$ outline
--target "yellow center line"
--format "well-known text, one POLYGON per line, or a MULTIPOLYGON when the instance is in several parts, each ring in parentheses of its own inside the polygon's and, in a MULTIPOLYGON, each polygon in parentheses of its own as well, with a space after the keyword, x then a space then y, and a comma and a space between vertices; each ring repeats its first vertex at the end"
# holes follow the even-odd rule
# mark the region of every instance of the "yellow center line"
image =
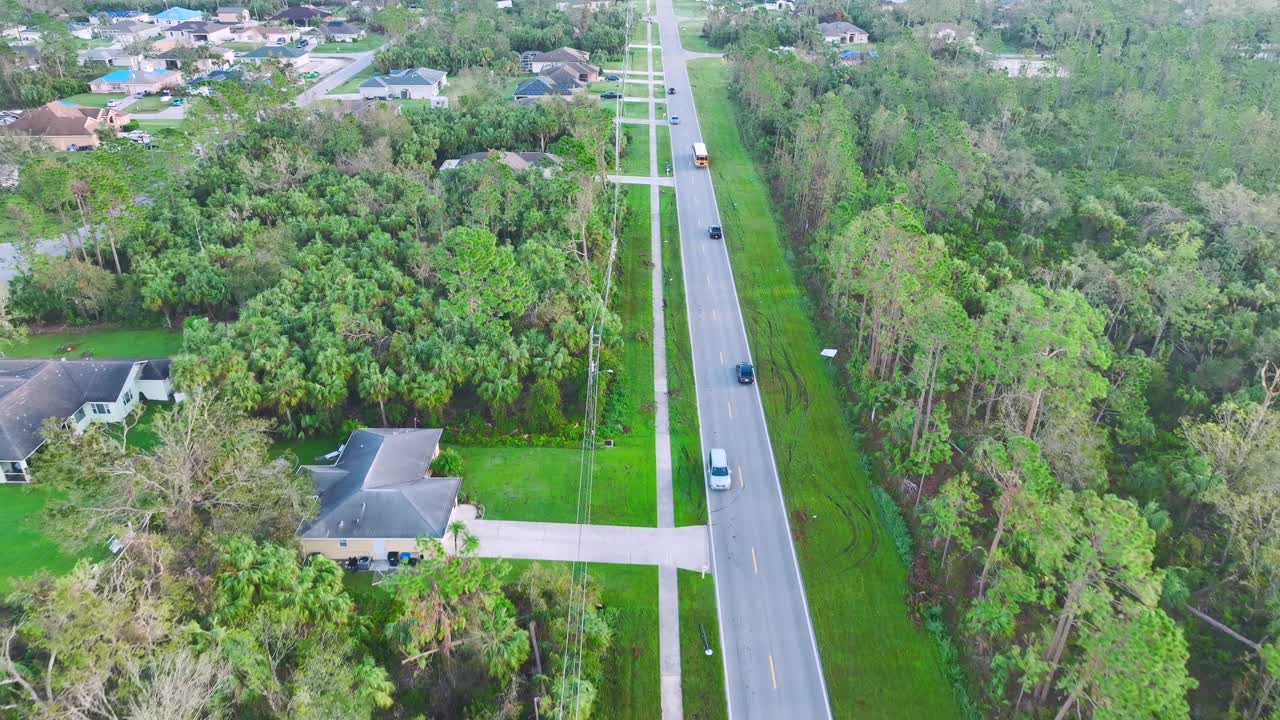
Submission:
POLYGON ((727 401, 729 416, 731 420, 733 416, 732 405, 731 401, 727 401))
POLYGON ((769 659, 770 669, 773 687, 775 689, 777 689, 777 684, 776 673, 774 665, 774 661, 772 655, 769 655, 769 659))
POLYGON ((758 575, 758 565, 757 554, 753 545, 752 548, 753 567, 755 575, 758 575))

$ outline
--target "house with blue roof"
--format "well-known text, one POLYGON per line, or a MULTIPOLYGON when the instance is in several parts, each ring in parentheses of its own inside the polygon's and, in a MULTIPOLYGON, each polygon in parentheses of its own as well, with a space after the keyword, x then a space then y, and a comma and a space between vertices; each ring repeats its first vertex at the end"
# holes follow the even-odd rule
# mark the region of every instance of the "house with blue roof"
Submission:
POLYGON ((150 92, 154 93, 167 89, 178 88, 182 83, 182 77, 179 72, 166 70, 156 71, 143 71, 124 68, 119 68, 90 82, 90 90, 94 93, 125 93, 129 94, 150 92))
POLYGON ((152 17, 157 24, 166 26, 177 25, 186 22, 203 20, 205 16, 203 12, 180 7, 173 7, 156 14, 152 17))

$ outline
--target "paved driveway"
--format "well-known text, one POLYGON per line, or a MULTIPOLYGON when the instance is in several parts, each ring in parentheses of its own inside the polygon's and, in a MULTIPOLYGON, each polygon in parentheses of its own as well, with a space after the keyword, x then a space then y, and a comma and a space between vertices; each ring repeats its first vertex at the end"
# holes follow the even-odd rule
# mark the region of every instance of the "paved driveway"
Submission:
POLYGON ((313 53, 312 62, 323 60, 344 59, 348 61, 344 67, 325 77, 320 78, 313 86, 300 94, 295 101, 297 106, 304 107, 320 99, 333 89, 341 85, 361 72, 372 64, 377 50, 356 53, 325 54, 313 53))

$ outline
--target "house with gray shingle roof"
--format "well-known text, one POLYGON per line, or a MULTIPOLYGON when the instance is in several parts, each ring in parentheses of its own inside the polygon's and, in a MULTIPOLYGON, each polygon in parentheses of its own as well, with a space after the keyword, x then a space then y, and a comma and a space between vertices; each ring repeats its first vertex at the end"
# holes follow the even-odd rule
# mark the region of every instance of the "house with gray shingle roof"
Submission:
POLYGON ((385 75, 377 75, 366 80, 359 85, 359 91, 362 98, 371 99, 431 99, 433 106, 447 106, 449 100, 439 94, 448 85, 446 72, 423 67, 419 68, 393 71, 385 75))
POLYGON ((173 400, 174 394, 169 378, 169 360, 77 360, 55 359, 0 359, 0 470, 3 474, 3 482, 28 482, 29 459, 45 441, 41 433, 42 424, 49 418, 64 419, 80 432, 93 422, 120 422, 126 418, 140 399, 173 400))
POLYGON ((440 429, 390 428, 364 428, 353 431, 332 465, 304 465, 299 469, 314 476, 320 503, 319 513, 299 533, 304 552, 322 554, 337 560, 355 557, 386 559, 389 554, 415 553, 417 537, 443 538, 463 480, 456 477, 437 477, 430 474, 431 463, 439 453, 440 429))
POLYGON ((826 42, 837 44, 865 44, 869 42, 869 36, 866 31, 850 23, 842 21, 820 23, 818 27, 826 42))
POLYGON ((260 46, 252 51, 240 56, 241 59, 258 63, 267 60, 276 60, 286 66, 301 66, 310 60, 310 50, 287 45, 260 46))
POLYGON ((363 27, 343 21, 322 23, 318 28, 319 32, 327 38, 334 42, 355 42, 365 37, 367 33, 363 27))
POLYGON ((568 47, 562 47, 546 52, 528 52, 521 55, 522 69, 534 73, 538 73, 548 66, 570 63, 587 63, 591 53, 568 47))
POLYGON ((576 84, 564 84, 546 76, 540 75, 524 81, 519 84, 513 94, 513 99, 517 101, 535 100, 550 97, 562 97, 572 95, 578 88, 576 84))

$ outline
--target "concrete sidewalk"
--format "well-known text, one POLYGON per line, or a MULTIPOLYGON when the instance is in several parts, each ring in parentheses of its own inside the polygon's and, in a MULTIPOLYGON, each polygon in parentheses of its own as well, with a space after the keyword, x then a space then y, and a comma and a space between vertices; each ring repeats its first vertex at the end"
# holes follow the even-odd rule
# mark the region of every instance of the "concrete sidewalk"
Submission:
MULTIPOLYGON (((706 526, 694 526, 678 528, 653 528, 491 520, 463 519, 464 525, 480 541, 476 556, 539 560, 671 566, 703 572, 709 565, 706 526)), ((451 537, 447 534, 441 541, 448 552, 454 551, 451 537)))

